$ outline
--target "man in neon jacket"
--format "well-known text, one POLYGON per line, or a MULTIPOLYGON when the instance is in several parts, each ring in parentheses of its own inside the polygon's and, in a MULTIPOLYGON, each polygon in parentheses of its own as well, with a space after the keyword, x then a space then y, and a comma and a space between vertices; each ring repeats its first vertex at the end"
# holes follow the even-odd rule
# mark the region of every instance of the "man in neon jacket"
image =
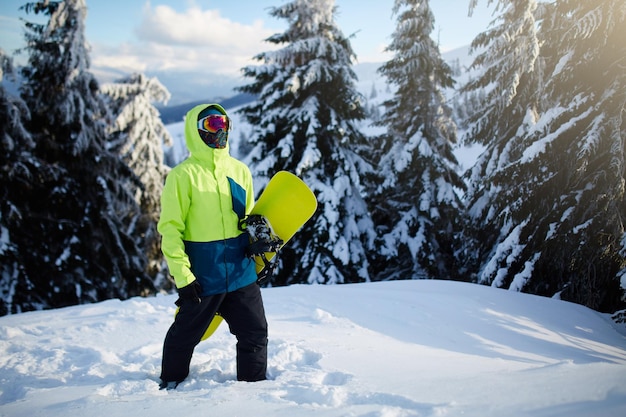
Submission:
POLYGON ((161 199, 162 210, 157 229, 162 236, 162 250, 179 293, 179 311, 164 340, 160 388, 173 389, 187 377, 193 351, 216 313, 220 313, 237 339, 237 379, 244 381, 257 381, 266 379, 267 356, 267 324, 254 262, 246 253, 250 236, 239 229, 238 224, 253 209, 254 199, 252 178, 248 166, 229 155, 228 136, 232 124, 224 108, 218 104, 205 104, 194 107, 187 113, 185 121, 185 139, 190 156, 171 170, 167 177, 161 199))

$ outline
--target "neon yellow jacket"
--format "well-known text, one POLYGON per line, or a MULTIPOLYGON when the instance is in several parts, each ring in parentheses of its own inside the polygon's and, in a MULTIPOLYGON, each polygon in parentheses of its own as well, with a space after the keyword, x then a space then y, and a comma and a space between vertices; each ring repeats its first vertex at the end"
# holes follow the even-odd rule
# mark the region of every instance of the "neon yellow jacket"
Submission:
POLYGON ((254 262, 244 254, 249 241, 249 235, 238 230, 238 221, 252 210, 254 203, 253 183, 250 171, 245 164, 230 156, 228 144, 225 149, 210 148, 200 138, 197 128, 197 115, 210 104, 195 106, 186 114, 185 139, 190 156, 171 170, 167 177, 161 199, 161 213, 157 228, 162 237, 162 250, 177 287, 184 287, 197 279, 203 289, 202 296, 234 291, 256 281, 257 277, 254 262))

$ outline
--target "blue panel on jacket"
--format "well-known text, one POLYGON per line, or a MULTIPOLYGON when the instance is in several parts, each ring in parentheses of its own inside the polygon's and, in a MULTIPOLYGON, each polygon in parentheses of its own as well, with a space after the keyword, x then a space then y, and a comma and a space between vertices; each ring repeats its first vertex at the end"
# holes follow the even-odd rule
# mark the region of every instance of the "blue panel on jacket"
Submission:
POLYGON ((218 294, 234 291, 255 282, 257 277, 254 261, 245 255, 245 250, 249 242, 249 235, 245 232, 238 237, 221 241, 205 242, 193 242, 185 241, 185 249, 191 264, 191 270, 203 289, 202 296, 218 294))
POLYGON ((239 219, 243 219, 245 215, 246 201, 246 190, 231 178, 228 178, 230 184, 232 199, 232 203, 233 209, 239 218, 239 219))

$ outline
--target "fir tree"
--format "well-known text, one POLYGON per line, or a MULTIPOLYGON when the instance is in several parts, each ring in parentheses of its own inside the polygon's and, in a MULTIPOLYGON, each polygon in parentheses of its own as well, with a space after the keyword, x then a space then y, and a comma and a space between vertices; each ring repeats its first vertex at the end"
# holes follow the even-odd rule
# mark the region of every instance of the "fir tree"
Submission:
MULTIPOLYGON (((32 136, 23 125, 30 119, 29 109, 20 98, 10 95, 0 83, 0 315, 4 315, 39 308, 45 305, 45 300, 37 296, 31 297, 26 295, 33 291, 35 284, 29 275, 24 271, 24 254, 32 251, 33 243, 29 237, 25 237, 23 230, 37 220, 31 218, 30 213, 41 203, 36 198, 46 191, 48 184, 54 181, 62 174, 62 170, 34 156, 32 152, 35 146, 32 136)), ((12 77, 14 73, 11 59, 0 49, 0 82, 7 76, 12 77)))
POLYGON ((496 130, 487 130, 485 136, 489 152, 482 157, 481 170, 474 171, 473 180, 479 175, 486 178, 472 193, 472 212, 480 229, 487 233, 481 237, 481 261, 478 280, 495 286, 550 296, 559 294, 564 298, 603 311, 612 311, 623 306, 623 291, 620 287, 618 272, 626 265, 620 244, 624 231, 624 146, 625 128, 623 116, 626 103, 624 63, 626 50, 623 40, 626 6, 622 1, 583 2, 564 0, 544 4, 528 1, 498 2, 504 9, 501 32, 522 28, 524 35, 490 37, 491 54, 506 65, 492 72, 504 71, 516 65, 527 72, 518 79, 503 77, 494 88, 507 93, 499 96, 504 105, 499 110, 493 99, 494 117, 501 118, 496 130), (503 88, 503 81, 516 88, 503 88), (528 51, 538 51, 530 58, 528 51), (515 63, 509 61, 509 57, 515 57, 515 63))
POLYGON ((333 0, 296 0, 272 9, 271 16, 288 20, 289 26, 285 32, 270 37, 268 41, 283 48, 274 51, 261 53, 255 57, 260 65, 243 68, 244 76, 255 79, 250 85, 240 87, 240 91, 257 95, 259 100, 243 108, 243 115, 255 127, 248 162, 256 179, 257 191, 276 171, 285 170, 296 173, 316 192, 319 205, 318 212, 282 251, 280 268, 272 283, 276 285, 295 283, 343 283, 369 280, 366 252, 373 240, 371 219, 362 195, 361 173, 370 168, 360 155, 367 143, 355 124, 365 116, 361 97, 355 89, 356 76, 352 69, 354 54, 349 41, 336 26, 334 19, 335 9, 333 0))
MULTIPOLYGON (((533 192, 535 181, 528 181, 511 171, 517 167, 511 162, 528 146, 523 140, 527 124, 538 112, 537 92, 543 82, 539 54, 539 41, 535 17, 536 0, 502 1, 497 4, 505 10, 494 21, 490 29, 478 35, 472 43, 472 52, 479 52, 470 69, 480 74, 461 88, 466 102, 473 101, 478 97, 478 103, 468 108, 466 141, 480 144, 486 147, 474 166, 467 173, 469 188, 466 196, 472 232, 468 232, 466 257, 469 270, 479 270, 478 282, 491 283, 494 279, 487 277, 485 266, 481 262, 488 263, 495 255, 510 260, 515 257, 507 258, 519 243, 515 238, 516 224, 511 219, 511 205, 517 205, 533 192), (511 246, 507 250, 500 243, 511 246)), ((475 1, 469 7, 475 7, 475 1)))
POLYGON ((164 275, 160 273, 164 264, 160 246, 160 237, 157 232, 156 227, 160 212, 160 198, 164 181, 168 170, 164 163, 163 145, 172 145, 173 141, 158 112, 152 103, 159 102, 166 103, 170 97, 169 91, 155 78, 148 78, 142 74, 133 74, 114 83, 102 86, 101 91, 107 96, 108 106, 116 117, 111 132, 112 138, 108 149, 122 157, 123 161, 131 168, 142 185, 135 189, 135 200, 142 210, 129 222, 132 229, 128 231, 135 237, 137 246, 142 247, 149 260, 147 273, 153 278, 158 278, 157 288, 165 284, 164 275))
POLYGON ((125 298, 154 291, 153 285, 146 273, 146 257, 136 242, 131 225, 139 210, 131 191, 141 184, 126 164, 108 149, 107 123, 110 116, 95 79, 88 71, 89 63, 84 31, 86 8, 84 0, 68 0, 57 2, 51 1, 28 3, 24 8, 27 12, 42 13, 50 18, 46 24, 27 23, 28 64, 23 70, 22 96, 31 113, 31 119, 27 126, 36 144, 34 154, 63 172, 53 178, 45 178, 46 185, 31 203, 30 221, 24 224, 21 232, 30 245, 19 248, 22 272, 33 285, 22 294, 22 304, 32 309, 38 301, 39 308, 64 306, 116 297, 125 298))
POLYGON ((545 6, 541 31, 545 35, 542 53, 547 60, 545 97, 542 101, 548 104, 528 134, 528 140, 536 146, 523 156, 527 158, 537 149, 549 173, 554 173, 554 179, 547 179, 539 190, 548 190, 556 196, 551 203, 550 211, 535 230, 535 236, 545 231, 546 242, 536 266, 537 276, 553 278, 546 282, 530 282, 530 292, 544 291, 547 284, 550 291, 563 289, 562 298, 602 311, 613 311, 624 306, 624 287, 620 288, 618 273, 626 264, 620 245, 624 231, 623 219, 625 214, 624 188, 625 183, 626 93, 626 29, 626 4, 619 0, 606 0, 599 2, 582 2, 563 0, 545 6))
POLYGON ((396 0, 393 11, 398 15, 398 23, 387 50, 396 54, 378 70, 397 89, 392 98, 384 103, 387 110, 382 122, 387 128, 387 134, 382 137, 382 153, 376 182, 378 186, 372 202, 379 233, 379 241, 371 263, 377 266, 377 279, 436 278, 447 279, 456 277, 455 240, 459 232, 462 206, 456 190, 463 191, 464 185, 456 170, 457 163, 451 149, 456 140, 456 128, 441 89, 452 87, 451 70, 441 57, 438 47, 430 36, 434 26, 434 20, 428 1, 396 0))

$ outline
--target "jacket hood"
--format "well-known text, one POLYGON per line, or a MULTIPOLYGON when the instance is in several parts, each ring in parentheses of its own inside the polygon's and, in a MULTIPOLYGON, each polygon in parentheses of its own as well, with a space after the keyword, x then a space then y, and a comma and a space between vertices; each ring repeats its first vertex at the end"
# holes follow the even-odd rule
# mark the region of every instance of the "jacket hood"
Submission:
POLYGON ((206 145, 201 138, 198 131, 197 126, 198 115, 205 109, 210 106, 216 108, 225 115, 227 115, 226 111, 221 105, 214 103, 197 105, 187 112, 185 119, 185 141, 191 157, 204 161, 214 162, 216 158, 229 155, 229 142, 227 142, 226 147, 222 149, 215 149, 206 145))

